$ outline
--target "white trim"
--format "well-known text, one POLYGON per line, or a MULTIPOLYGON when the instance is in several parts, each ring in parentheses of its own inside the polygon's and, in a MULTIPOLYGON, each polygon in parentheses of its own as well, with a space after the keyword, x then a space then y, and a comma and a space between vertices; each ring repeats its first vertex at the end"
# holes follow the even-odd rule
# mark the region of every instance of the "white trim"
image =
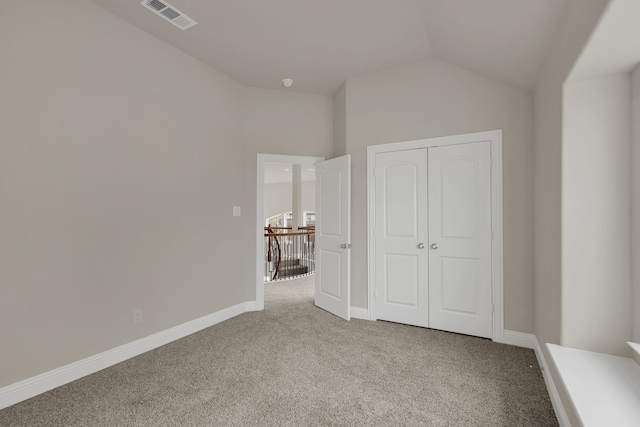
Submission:
POLYGON ((120 346, 27 379, 0 389, 0 410, 48 391, 124 361, 224 321, 241 314, 255 309, 255 300, 235 305, 211 314, 120 346))
POLYGON ((492 336, 494 342, 504 343, 504 310, 503 287, 503 194, 502 159, 502 130, 490 131, 443 137, 367 146, 367 172, 368 206, 367 220, 368 224, 368 303, 370 320, 376 320, 374 291, 375 281, 375 251, 373 230, 375 222, 375 180, 374 176, 375 160, 375 155, 379 153, 409 150, 439 146, 463 144, 490 140, 491 146, 492 166, 491 170, 492 224, 493 231, 492 250, 492 299, 494 306, 492 336))
POLYGON ((523 333, 515 331, 504 330, 503 336, 504 340, 503 343, 506 344, 531 349, 535 349, 535 335, 527 333, 523 333))
POLYGON ((627 343, 631 348, 636 355, 639 356, 640 356, 640 344, 633 342, 628 341, 627 343))
POLYGON ((491 147, 492 165, 491 169, 492 213, 492 230, 493 234, 492 245, 492 296, 495 309, 493 319, 493 341, 498 342, 504 342, 504 320, 503 275, 503 176, 502 169, 503 165, 502 156, 502 130, 483 133, 487 138, 491 138, 491 147))
POLYGON ((350 317, 359 319, 370 320, 369 315, 369 310, 365 308, 363 308, 351 306, 350 309, 350 317))
POLYGON ((555 412, 557 420, 558 420, 560 427, 571 427, 569 420, 550 372, 543 352, 536 337, 534 335, 534 350, 544 378, 550 397, 551 402, 555 412))
POLYGON ((264 259, 263 248, 264 222, 264 163, 278 163, 305 164, 314 164, 325 159, 324 157, 312 157, 284 155, 262 154, 257 154, 256 201, 256 287, 255 310, 259 311, 264 309, 264 286, 263 267, 262 260, 264 259))

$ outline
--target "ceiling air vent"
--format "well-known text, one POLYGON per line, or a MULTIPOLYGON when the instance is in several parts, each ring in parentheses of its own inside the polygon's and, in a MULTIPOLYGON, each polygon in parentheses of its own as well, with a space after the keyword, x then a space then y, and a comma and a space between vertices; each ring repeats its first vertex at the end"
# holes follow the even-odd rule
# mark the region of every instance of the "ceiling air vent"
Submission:
POLYGON ((168 3, 160 0, 144 0, 140 3, 145 7, 181 29, 185 30, 195 25, 197 22, 190 18, 168 3))

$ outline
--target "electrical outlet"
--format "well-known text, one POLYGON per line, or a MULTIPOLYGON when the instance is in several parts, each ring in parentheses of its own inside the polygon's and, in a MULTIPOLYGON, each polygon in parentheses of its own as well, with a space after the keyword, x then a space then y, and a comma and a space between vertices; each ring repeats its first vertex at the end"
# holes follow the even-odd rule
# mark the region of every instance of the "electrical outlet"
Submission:
POLYGON ((137 324, 142 322, 142 309, 137 309, 133 311, 133 324, 137 324))

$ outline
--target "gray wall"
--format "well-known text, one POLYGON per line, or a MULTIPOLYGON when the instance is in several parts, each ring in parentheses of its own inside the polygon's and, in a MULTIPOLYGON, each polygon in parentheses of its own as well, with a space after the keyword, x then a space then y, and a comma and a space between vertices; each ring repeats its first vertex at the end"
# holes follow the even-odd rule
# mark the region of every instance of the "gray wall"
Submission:
POLYGON ((243 246, 233 230, 253 223, 230 215, 238 185, 220 186, 219 182, 243 182, 241 115, 244 107, 244 87, 89 2, 71 0, 55 2, 8 2, 0 16, 0 26, 7 35, 0 44, 0 103, 1 155, 0 281, 2 285, 0 342, 4 369, 0 370, 0 387, 237 304, 244 300, 243 287, 227 286, 233 279, 229 263, 240 269, 238 259, 225 260, 225 254, 243 246), (132 309, 143 309, 144 322, 132 326, 132 309))
POLYGON ((631 161, 631 166, 632 222, 631 221, 632 235, 631 264, 632 268, 632 338, 634 342, 640 342, 640 67, 637 67, 631 75, 632 88, 631 109, 632 130, 631 147, 632 154, 631 161))
POLYGON ((631 337, 631 168, 631 82, 628 73, 607 77, 565 84, 563 104, 562 179, 562 343, 566 346, 630 357, 631 352, 626 343, 631 337))
POLYGON ((333 98, 247 88, 87 1, 63 0, 54 2, 6 2, 0 19, 3 36, 0 46, 0 212, 0 282, 3 288, 0 303, 0 341, 2 365, 12 369, 0 369, 0 387, 5 386, 248 300, 255 300, 255 269, 245 267, 255 263, 255 246, 256 156, 257 152, 328 156, 332 153, 333 98), (132 310, 143 309, 143 322, 132 326, 132 310), (243 206, 242 217, 232 217, 233 205, 243 206))
MULTIPOLYGON (((562 245, 561 163, 562 155, 562 106, 563 84, 609 0, 582 0, 571 2, 538 78, 535 94, 534 195, 534 267, 535 305, 535 333, 547 361, 549 357, 545 343, 561 344, 562 295, 561 279, 562 269, 561 249, 562 245)), ((550 363, 549 368, 572 425, 579 425, 576 417, 571 411, 571 407, 554 366, 550 363)))
POLYGON ((532 170, 533 136, 533 99, 530 93, 434 59, 348 80, 346 87, 347 135, 347 151, 352 157, 352 306, 367 307, 367 191, 366 160, 367 146, 371 145, 490 130, 503 129, 504 204, 504 253, 505 325, 507 329, 523 332, 533 332, 533 282, 532 278, 533 204, 532 170))
POLYGON ((341 156, 346 154, 347 123, 346 102, 346 84, 343 84, 334 95, 334 128, 333 155, 336 157, 341 156))

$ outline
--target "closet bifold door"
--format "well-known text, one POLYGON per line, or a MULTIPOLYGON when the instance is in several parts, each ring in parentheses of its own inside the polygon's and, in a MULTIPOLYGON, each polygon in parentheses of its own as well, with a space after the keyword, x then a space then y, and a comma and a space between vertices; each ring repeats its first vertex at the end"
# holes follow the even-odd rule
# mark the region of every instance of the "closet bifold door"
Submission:
POLYGON ((435 147, 428 148, 428 166, 429 269, 429 327, 454 332, 483 337, 491 338, 493 320, 491 270, 491 144, 486 142, 435 147))
POLYGON ((419 326, 428 326, 428 284, 427 213, 427 148, 401 151, 378 153, 375 158, 375 311, 377 319, 419 326))

